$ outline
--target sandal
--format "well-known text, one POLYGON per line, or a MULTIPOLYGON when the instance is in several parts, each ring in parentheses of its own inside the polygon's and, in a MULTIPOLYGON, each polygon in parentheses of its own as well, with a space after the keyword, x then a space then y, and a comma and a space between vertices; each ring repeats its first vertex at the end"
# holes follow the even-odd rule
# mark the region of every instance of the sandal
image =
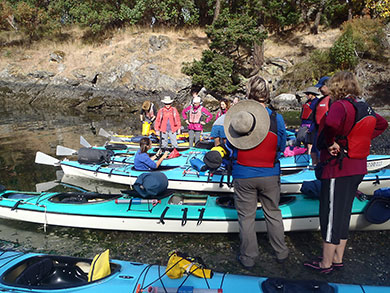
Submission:
MULTIPOLYGON (((334 269, 340 269, 344 267, 344 266, 343 262, 336 263, 334 262, 333 261, 332 265, 334 269)), ((323 257, 321 256, 317 257, 318 260, 316 261, 319 262, 321 261, 323 257)))
POLYGON ((316 261, 311 261, 307 262, 304 262, 304 266, 308 267, 317 271, 320 273, 327 274, 331 273, 333 270, 333 266, 332 266, 328 268, 321 268, 320 266, 320 262, 316 261))

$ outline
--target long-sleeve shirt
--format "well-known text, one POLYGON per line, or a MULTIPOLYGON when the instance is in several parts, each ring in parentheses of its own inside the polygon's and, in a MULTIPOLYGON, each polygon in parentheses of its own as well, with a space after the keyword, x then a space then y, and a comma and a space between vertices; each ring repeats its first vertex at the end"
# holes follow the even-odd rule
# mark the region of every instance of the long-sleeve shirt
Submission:
MULTIPOLYGON (((341 136, 347 136, 354 125, 356 111, 353 105, 349 102, 345 100, 338 100, 333 102, 330 108, 327 116, 325 120, 324 133, 325 142, 328 147, 336 141, 336 137, 341 136)), ((367 173, 367 158, 359 159, 345 157, 342 162, 342 167, 340 170, 338 160, 331 160, 324 168, 322 178, 325 179, 333 178, 356 175, 365 174, 367 173)), ((377 119, 375 129, 372 136, 374 138, 384 132, 388 126, 388 122, 383 117, 376 113, 377 119)), ((327 149, 322 149, 320 156, 320 161, 324 162, 331 158, 332 158, 327 149)))
POLYGON ((182 114, 183 119, 186 120, 188 119, 190 123, 189 123, 188 128, 189 130, 202 131, 203 129, 203 125, 199 122, 201 122, 204 116, 206 116, 206 118, 204 122, 207 123, 213 118, 213 115, 204 107, 200 105, 196 108, 192 105, 189 106, 183 109, 182 114), (198 121, 192 122, 190 119, 191 115, 195 115, 190 113, 192 112, 190 111, 199 111, 200 108, 199 119, 196 120, 198 121))

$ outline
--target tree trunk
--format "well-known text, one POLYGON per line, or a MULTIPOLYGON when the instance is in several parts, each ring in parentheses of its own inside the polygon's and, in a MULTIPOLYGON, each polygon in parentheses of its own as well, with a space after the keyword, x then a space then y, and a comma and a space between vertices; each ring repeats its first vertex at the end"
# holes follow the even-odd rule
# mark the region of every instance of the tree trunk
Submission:
POLYGON ((217 20, 218 19, 220 12, 220 8, 221 4, 220 0, 216 0, 214 15, 212 23, 213 25, 217 20))
POLYGON ((312 25, 311 30, 310 28, 312 34, 318 34, 318 29, 320 22, 322 14, 323 8, 324 10, 326 0, 321 0, 320 2, 318 11, 317 11, 313 26, 312 25))
POLYGON ((348 5, 348 20, 352 20, 353 16, 353 14, 352 1, 350 0, 346 0, 346 1, 348 5))
POLYGON ((253 72, 258 72, 262 67, 264 63, 264 43, 263 41, 260 45, 255 43, 254 45, 253 56, 254 67, 253 72))

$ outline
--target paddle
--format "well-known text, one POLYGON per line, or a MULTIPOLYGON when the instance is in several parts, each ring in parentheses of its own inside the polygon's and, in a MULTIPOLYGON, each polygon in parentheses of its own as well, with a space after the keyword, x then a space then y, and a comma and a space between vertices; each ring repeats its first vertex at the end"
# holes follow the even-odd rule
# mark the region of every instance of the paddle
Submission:
POLYGON ((80 144, 85 147, 90 148, 93 146, 82 136, 80 136, 80 144))
POLYGON ((56 155, 59 156, 66 156, 77 155, 77 151, 73 149, 58 145, 56 148, 56 155))
POLYGON ((59 185, 59 184, 57 180, 51 180, 53 181, 44 182, 36 184, 36 192, 44 192, 53 188, 59 185))
POLYGON ((59 160, 44 153, 38 151, 36 154, 35 161, 35 163, 54 166, 59 166, 60 164, 60 160, 59 160))
POLYGON ((107 138, 111 138, 111 136, 114 136, 102 128, 100 128, 99 131, 98 135, 99 133, 99 135, 107 138))

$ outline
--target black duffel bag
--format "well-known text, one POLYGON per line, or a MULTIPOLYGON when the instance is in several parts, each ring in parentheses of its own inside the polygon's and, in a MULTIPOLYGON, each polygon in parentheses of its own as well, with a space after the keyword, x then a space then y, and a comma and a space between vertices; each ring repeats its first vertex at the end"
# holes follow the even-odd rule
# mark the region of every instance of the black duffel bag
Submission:
POLYGON ((78 152, 78 162, 84 164, 100 164, 109 163, 114 153, 112 150, 106 150, 108 149, 103 150, 90 148, 80 148, 78 152))

